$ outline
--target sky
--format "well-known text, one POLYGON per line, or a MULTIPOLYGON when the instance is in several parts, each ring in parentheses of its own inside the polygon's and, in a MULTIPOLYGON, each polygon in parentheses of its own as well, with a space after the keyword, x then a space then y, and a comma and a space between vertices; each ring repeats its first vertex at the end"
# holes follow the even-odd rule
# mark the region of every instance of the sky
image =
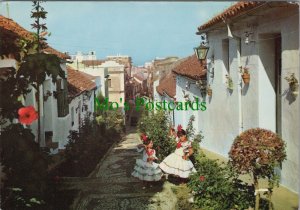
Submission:
MULTIPOLYGON (((71 2, 58 1, 54 2, 45 2, 41 4, 48 13, 47 18, 45 22, 51 35, 47 41, 52 47, 62 52, 68 52, 73 55, 78 51, 85 53, 92 51, 96 51, 97 59, 103 59, 109 55, 116 55, 118 54, 131 56, 134 65, 141 65, 158 57, 176 56, 181 57, 185 57, 193 54, 193 48, 199 45, 200 41, 200 36, 196 35, 197 27, 201 25, 231 5, 233 2, 122 2, 71 2)), ((34 21, 30 18, 30 14, 32 7, 32 2, 2 2, 0 4, 0 14, 5 16, 11 18, 27 30, 32 31, 30 24, 34 21)))

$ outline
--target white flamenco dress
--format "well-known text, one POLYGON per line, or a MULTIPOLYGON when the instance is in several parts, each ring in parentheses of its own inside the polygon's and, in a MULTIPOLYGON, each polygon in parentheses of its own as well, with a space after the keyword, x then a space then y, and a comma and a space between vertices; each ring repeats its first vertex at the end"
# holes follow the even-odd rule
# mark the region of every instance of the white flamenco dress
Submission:
POLYGON ((178 176, 182 178, 188 178, 191 173, 196 172, 196 168, 195 170, 193 163, 188 159, 184 161, 183 157, 188 151, 188 150, 191 146, 191 142, 187 141, 185 142, 181 142, 177 144, 177 149, 171 154, 164 159, 159 165, 159 166, 164 172, 168 174, 172 174, 178 176))
POLYGON ((149 161, 149 158, 152 158, 157 159, 155 150, 153 149, 147 152, 146 151, 144 148, 140 148, 142 149, 138 149, 137 148, 138 152, 143 152, 142 157, 142 159, 137 159, 136 162, 134 169, 133 173, 132 171, 132 176, 144 181, 159 181, 163 175, 161 169, 160 169, 158 164, 152 161, 149 161))

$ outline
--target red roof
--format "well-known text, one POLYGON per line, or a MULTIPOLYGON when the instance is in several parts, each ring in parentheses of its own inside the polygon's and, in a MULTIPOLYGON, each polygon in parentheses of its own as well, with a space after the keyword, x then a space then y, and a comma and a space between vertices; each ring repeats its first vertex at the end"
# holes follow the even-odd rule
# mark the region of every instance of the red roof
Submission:
POLYGON ((67 76, 68 85, 68 89, 69 97, 73 98, 85 91, 88 91, 96 88, 96 83, 90 80, 94 77, 92 76, 77 70, 72 69, 71 67, 67 66, 67 70, 68 78, 67 76))
POLYGON ((171 71, 161 80, 160 80, 159 84, 156 88, 157 92, 161 95, 163 95, 165 93, 170 97, 172 98, 175 97, 176 93, 176 74, 171 71))
MULTIPOLYGON (((140 81, 144 81, 145 80, 144 76, 139 73, 137 73, 132 76, 140 81)), ((142 74, 143 74, 143 73, 142 72, 142 74)))
MULTIPOLYGON (((2 34, 2 30, 4 30, 9 32, 11 32, 7 34, 11 34, 16 35, 11 37, 13 39, 17 37, 21 37, 28 40, 34 40, 34 36, 33 33, 28 31, 21 26, 17 23, 11 19, 5 17, 1 15, 0 16, 0 29, 2 34)), ((70 58, 69 56, 56 50, 49 46, 47 46, 47 48, 43 51, 49 53, 54 54, 63 59, 67 59, 70 58)))
POLYGON ((206 67, 204 64, 200 63, 196 56, 197 55, 194 55, 190 56, 173 69, 173 72, 179 75, 184 76, 190 78, 194 80, 198 80, 202 78, 206 77, 206 67))
POLYGON ((198 28, 199 31, 206 29, 224 20, 235 17, 244 13, 266 2, 259 2, 245 1, 241 1, 231 6, 227 9, 207 22, 200 26, 198 28))
POLYGON ((96 66, 100 65, 106 61, 107 60, 83 60, 82 62, 85 66, 89 67, 90 66, 96 66))

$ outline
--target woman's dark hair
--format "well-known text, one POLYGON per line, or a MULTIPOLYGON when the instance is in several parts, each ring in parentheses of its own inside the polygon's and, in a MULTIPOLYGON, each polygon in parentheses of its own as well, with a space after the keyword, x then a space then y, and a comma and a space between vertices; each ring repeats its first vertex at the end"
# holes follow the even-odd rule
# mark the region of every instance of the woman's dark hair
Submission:
POLYGON ((151 140, 152 139, 147 138, 147 140, 142 142, 144 143, 143 144, 147 146, 150 144, 151 140))
POLYGON ((177 136, 180 137, 184 135, 186 135, 186 131, 182 129, 179 131, 177 131, 177 136))

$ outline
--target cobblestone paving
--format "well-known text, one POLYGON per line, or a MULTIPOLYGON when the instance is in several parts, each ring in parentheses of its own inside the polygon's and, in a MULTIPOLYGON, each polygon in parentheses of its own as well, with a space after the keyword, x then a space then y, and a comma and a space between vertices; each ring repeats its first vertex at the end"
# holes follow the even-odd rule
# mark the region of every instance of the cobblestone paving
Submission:
POLYGON ((171 189, 172 184, 162 181, 155 184, 152 188, 142 189, 143 185, 141 181, 131 176, 132 171, 134 166, 135 160, 140 154, 136 152, 136 145, 141 143, 137 135, 134 130, 130 130, 123 141, 122 141, 113 148, 95 170, 90 177, 84 178, 72 178, 65 182, 64 183, 64 188, 70 190, 75 189, 80 191, 80 192, 74 202, 72 209, 81 210, 85 209, 90 210, 124 210, 128 209, 132 210, 139 209, 144 210, 148 209, 159 210, 163 210, 174 209, 177 201, 176 197, 171 189))

